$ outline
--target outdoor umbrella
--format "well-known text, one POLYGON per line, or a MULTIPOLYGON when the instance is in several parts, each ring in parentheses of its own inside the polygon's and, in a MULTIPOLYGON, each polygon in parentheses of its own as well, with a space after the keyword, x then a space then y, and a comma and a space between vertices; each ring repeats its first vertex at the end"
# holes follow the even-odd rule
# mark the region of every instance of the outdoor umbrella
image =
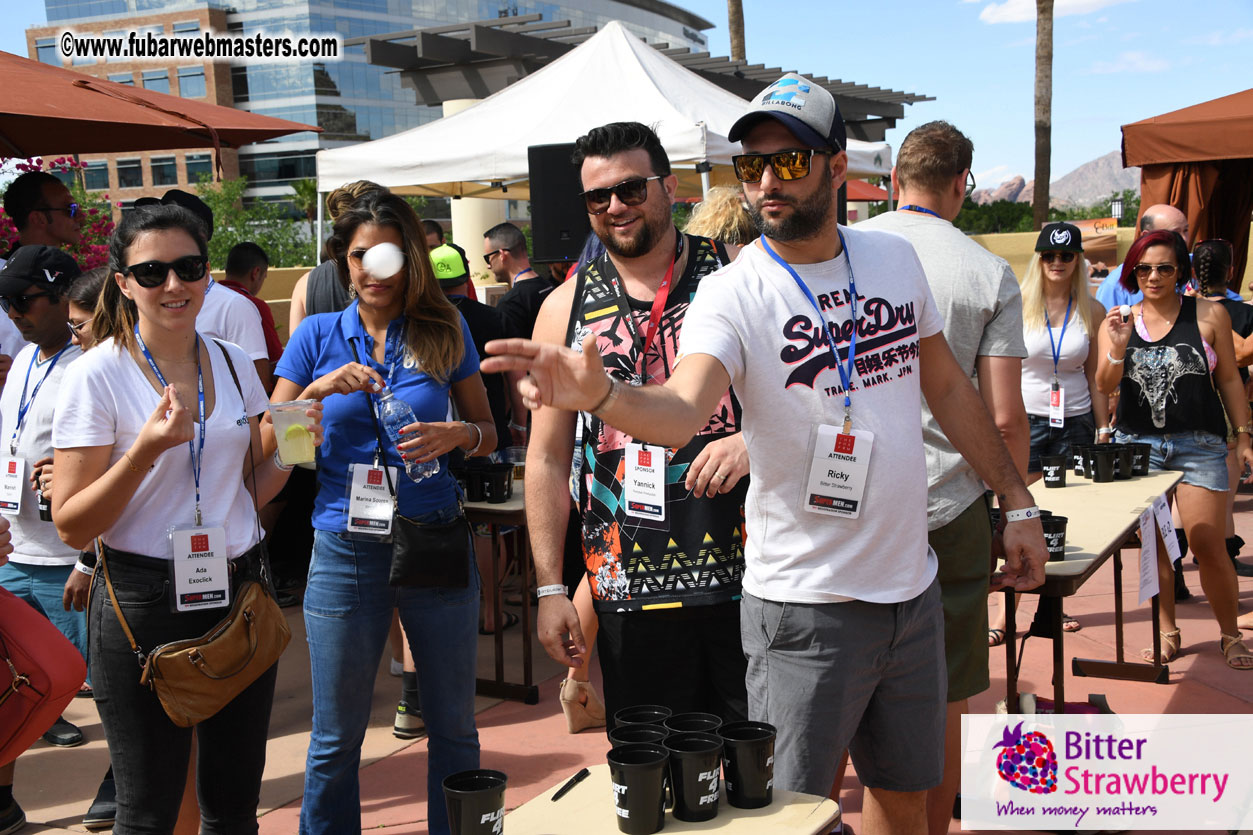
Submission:
POLYGON ((79 72, 0 52, 0 76, 4 81, 4 94, 0 98, 0 155, 22 158, 44 155, 118 152, 200 147, 235 147, 301 131, 320 131, 316 127, 98 79, 79 72))

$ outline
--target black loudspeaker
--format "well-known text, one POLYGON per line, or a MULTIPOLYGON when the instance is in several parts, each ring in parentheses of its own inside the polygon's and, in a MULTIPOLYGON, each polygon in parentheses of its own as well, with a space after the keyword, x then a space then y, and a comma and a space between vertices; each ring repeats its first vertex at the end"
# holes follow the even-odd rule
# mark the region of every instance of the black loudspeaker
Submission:
POLYGON ((531 217, 532 245, 531 261, 539 262, 576 261, 591 230, 586 209, 579 195, 582 190, 578 170, 571 161, 574 143, 533 146, 528 147, 531 217))

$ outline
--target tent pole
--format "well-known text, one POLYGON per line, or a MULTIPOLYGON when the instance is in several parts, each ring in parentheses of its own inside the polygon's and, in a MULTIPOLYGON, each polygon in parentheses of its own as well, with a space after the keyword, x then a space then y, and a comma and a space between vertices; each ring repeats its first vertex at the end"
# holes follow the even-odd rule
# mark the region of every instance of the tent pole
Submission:
POLYGON ((887 211, 891 212, 895 210, 893 204, 894 197, 893 192, 893 184, 890 176, 887 183, 887 211))
POLYGON ((700 177, 701 175, 702 198, 707 198, 711 186, 709 170, 701 171, 700 177))
POLYGON ((324 207, 324 195, 321 191, 317 193, 316 218, 316 229, 314 237, 315 250, 312 265, 317 266, 320 262, 320 257, 322 249, 323 237, 324 207))

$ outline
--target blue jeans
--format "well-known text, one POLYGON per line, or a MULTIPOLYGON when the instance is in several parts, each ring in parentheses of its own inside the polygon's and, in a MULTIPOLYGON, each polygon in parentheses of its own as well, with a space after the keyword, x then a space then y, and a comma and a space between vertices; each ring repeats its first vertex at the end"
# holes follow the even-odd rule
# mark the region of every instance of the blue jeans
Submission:
POLYGON ((1028 473, 1041 472, 1040 457, 1046 455, 1061 455, 1069 457, 1071 446, 1077 444, 1090 444, 1095 442, 1095 422, 1093 413, 1090 411, 1084 414, 1066 417, 1062 428, 1050 427, 1048 416, 1028 415, 1030 434, 1028 473))
MULTIPOLYGON (((398 610, 417 668, 422 711, 428 734, 428 771, 427 780, 429 831, 435 835, 449 832, 441 781, 452 773, 479 767, 479 745, 474 716, 479 584, 467 535, 466 559, 470 561, 472 581, 466 589, 395 588, 388 584, 392 546, 388 543, 347 540, 337 533, 317 530, 304 599, 304 615, 311 660, 314 711, 299 830, 302 835, 338 835, 360 831, 360 750, 369 721, 374 684, 394 609, 398 610)), ((414 518, 419 522, 448 522, 459 512, 456 506, 414 518)))
POLYGON ((1163 470, 1183 472, 1183 483, 1203 488, 1215 492, 1226 492, 1229 488, 1226 464, 1227 448, 1225 439, 1211 433, 1200 431, 1183 432, 1157 435, 1135 435, 1115 430, 1114 439, 1115 443, 1149 443, 1151 447, 1149 464, 1152 471, 1163 470))

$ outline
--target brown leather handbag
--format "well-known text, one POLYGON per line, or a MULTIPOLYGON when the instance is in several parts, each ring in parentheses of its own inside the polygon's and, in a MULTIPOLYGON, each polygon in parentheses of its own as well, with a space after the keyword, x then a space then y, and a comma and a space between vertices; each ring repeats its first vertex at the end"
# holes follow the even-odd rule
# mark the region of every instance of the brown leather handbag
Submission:
MULTIPOLYGON (((137 644, 113 592, 104 548, 100 549, 99 561, 116 615, 132 649, 142 661, 140 682, 154 691, 172 722, 181 727, 190 727, 214 715, 275 664, 291 639, 290 629, 280 607, 270 592, 271 586, 264 547, 260 543, 243 558, 258 560, 260 581, 247 580, 239 585, 229 614, 202 636, 165 643, 144 654, 137 644)), ((223 347, 228 367, 242 398, 242 391, 232 363, 223 347)), ((254 500, 256 495, 254 463, 254 500)))

